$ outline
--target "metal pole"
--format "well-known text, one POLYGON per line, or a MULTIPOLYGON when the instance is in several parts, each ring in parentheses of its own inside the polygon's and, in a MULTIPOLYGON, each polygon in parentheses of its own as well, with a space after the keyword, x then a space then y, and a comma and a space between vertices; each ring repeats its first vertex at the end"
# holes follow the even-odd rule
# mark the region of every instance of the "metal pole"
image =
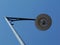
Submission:
POLYGON ((12 30, 13 33, 17 39, 20 44, 21 45, 25 45, 23 41, 14 28, 10 23, 8 19, 5 17, 4 17, 6 21, 12 30))

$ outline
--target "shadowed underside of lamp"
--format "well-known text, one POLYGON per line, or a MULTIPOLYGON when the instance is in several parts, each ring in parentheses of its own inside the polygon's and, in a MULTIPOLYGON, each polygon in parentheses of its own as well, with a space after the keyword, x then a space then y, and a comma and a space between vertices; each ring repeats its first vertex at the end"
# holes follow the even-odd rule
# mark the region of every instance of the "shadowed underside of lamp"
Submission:
POLYGON ((47 14, 41 14, 39 15, 38 15, 35 21, 35 24, 38 29, 44 31, 49 29, 52 23, 52 21, 51 17, 47 14))

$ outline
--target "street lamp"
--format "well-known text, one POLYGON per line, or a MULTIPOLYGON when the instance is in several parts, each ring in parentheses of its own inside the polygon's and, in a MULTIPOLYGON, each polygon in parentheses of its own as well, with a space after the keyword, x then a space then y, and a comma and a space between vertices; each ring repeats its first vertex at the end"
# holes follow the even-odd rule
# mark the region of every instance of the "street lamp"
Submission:
POLYGON ((52 23, 52 20, 50 16, 46 14, 42 14, 38 15, 36 19, 27 18, 23 18, 13 17, 5 17, 5 19, 9 25, 12 30, 12 31, 16 37, 20 44, 21 45, 25 45, 25 44, 21 37, 17 32, 13 26, 14 24, 11 22, 17 21, 26 20, 30 20, 35 21, 35 24, 38 29, 42 31, 48 30, 50 27, 52 23))

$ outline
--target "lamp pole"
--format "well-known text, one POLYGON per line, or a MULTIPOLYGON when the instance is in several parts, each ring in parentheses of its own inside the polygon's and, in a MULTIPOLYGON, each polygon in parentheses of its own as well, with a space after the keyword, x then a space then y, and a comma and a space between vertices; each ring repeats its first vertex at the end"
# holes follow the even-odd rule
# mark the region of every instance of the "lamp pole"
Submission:
MULTIPOLYGON (((21 45, 25 45, 24 41, 22 39, 15 29, 14 28, 12 24, 11 26, 10 20, 11 20, 13 19, 11 18, 8 19, 8 17, 5 17, 5 19, 12 30, 13 33, 17 39, 20 44, 21 45)), ((14 21, 15 21, 17 20, 12 20, 14 21)))

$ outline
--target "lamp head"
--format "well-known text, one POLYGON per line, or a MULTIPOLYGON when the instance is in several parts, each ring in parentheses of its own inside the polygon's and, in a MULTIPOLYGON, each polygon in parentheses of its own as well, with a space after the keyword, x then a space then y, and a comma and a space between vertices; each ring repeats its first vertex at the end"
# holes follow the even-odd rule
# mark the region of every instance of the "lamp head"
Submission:
POLYGON ((44 31, 49 29, 52 23, 52 21, 51 17, 47 14, 41 14, 39 15, 38 15, 35 21, 36 27, 41 30, 44 31))

